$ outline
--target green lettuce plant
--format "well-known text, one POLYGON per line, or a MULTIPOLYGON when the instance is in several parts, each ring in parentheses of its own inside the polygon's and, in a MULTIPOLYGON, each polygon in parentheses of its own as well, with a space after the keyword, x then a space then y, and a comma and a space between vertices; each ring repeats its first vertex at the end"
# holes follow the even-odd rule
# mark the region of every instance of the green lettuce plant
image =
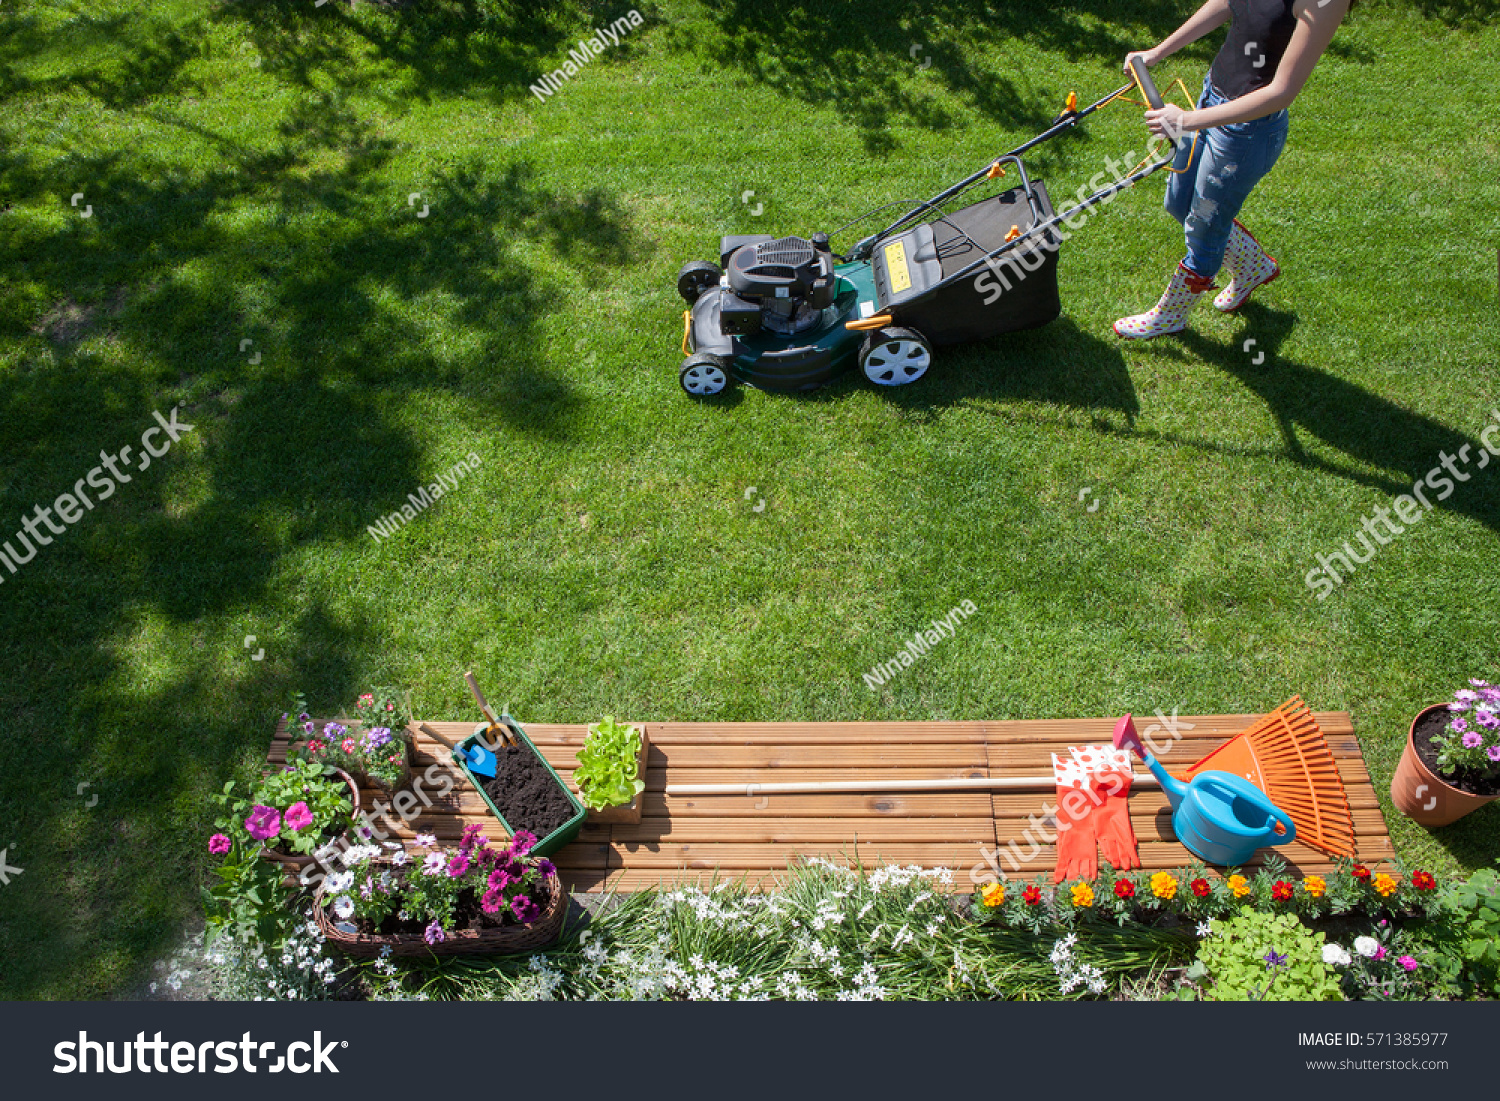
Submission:
POLYGON ((619 723, 607 715, 602 722, 590 725, 588 735, 578 754, 578 765, 572 777, 578 786, 581 801, 590 809, 601 810, 610 806, 629 804, 645 787, 644 781, 639 775, 638 758, 642 742, 640 732, 629 724, 619 723))

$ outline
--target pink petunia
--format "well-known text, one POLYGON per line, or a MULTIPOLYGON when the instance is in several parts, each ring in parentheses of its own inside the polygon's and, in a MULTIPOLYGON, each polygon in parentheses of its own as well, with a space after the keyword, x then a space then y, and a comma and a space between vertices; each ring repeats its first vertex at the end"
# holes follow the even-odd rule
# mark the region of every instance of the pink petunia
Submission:
POLYGON ((1419 965, 1417 961, 1409 955, 1403 955, 1396 960, 1406 971, 1411 972, 1417 970, 1419 965))
POLYGON ((469 870, 470 864, 468 856, 462 853, 457 853, 448 864, 447 869, 447 873, 449 877, 456 878, 462 876, 469 870))
POLYGON ((276 836, 281 827, 281 817, 278 811, 271 807, 257 804, 253 807, 250 815, 244 822, 245 828, 253 839, 264 841, 276 836))
POLYGON ((230 839, 224 834, 220 833, 216 833, 209 838, 208 849, 211 854, 218 855, 222 855, 230 851, 231 845, 230 839))
POLYGON ((1489 759, 1493 762, 1500 762, 1500 743, 1488 748, 1486 752, 1489 759))
POLYGON ((1376 950, 1372 958, 1376 960, 1383 960, 1387 954, 1387 948, 1383 945, 1379 945, 1376 950))
POLYGON ((1460 715, 1452 720, 1449 727, 1450 731, 1456 733, 1463 733, 1468 730, 1467 720, 1460 715))
POLYGON ((299 831, 313 824, 314 818, 305 802, 299 802, 292 805, 286 810, 283 821, 284 826, 294 832, 299 831))
POLYGON ((1465 748, 1476 748, 1482 745, 1484 740, 1482 735, 1477 732, 1471 731, 1464 734, 1462 739, 1462 743, 1465 748))

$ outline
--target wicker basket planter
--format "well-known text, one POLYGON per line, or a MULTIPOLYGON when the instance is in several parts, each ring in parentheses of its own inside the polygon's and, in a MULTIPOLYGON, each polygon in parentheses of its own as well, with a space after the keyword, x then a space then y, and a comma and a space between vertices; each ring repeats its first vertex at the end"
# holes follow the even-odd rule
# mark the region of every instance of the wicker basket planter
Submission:
MULTIPOLYGON (((264 847, 260 851, 260 858, 283 865, 292 875, 298 873, 316 864, 315 854, 286 854, 264 847)), ((361 805, 361 799, 358 785, 353 777, 341 770, 334 769, 348 787, 348 793, 351 804, 351 818, 359 812, 361 805)), ((336 836, 325 839, 325 843, 336 840, 336 836)))
MULTIPOLYGON (((568 908, 568 894, 556 874, 549 878, 550 894, 548 905, 537 920, 527 925, 508 924, 474 930, 457 930, 447 933, 443 941, 429 945, 421 933, 362 934, 350 923, 337 921, 327 910, 324 897, 324 885, 320 884, 314 903, 315 920, 327 941, 352 957, 375 957, 389 947, 391 955, 409 957, 518 953, 536 950, 552 943, 561 934, 568 908)), ((393 866, 387 861, 376 861, 376 866, 393 866)))

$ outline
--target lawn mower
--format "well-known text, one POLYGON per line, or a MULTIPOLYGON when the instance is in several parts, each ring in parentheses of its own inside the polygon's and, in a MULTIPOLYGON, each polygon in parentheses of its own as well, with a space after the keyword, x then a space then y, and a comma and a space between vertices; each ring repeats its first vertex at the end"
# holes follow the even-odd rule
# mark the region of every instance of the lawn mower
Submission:
POLYGON ((886 228, 857 242, 846 256, 833 253, 827 232, 802 236, 732 235, 721 238, 718 262, 690 261, 678 272, 677 289, 686 303, 680 384, 689 395, 701 398, 723 393, 735 380, 772 391, 813 390, 857 367, 878 386, 901 386, 917 381, 928 371, 934 347, 974 341, 1046 324, 1061 313, 1056 270, 1061 237, 1055 227, 1171 163, 1173 154, 1138 168, 1058 215, 1042 181, 1029 178, 1020 155, 1070 128, 1136 86, 1153 108, 1163 103, 1145 68, 1136 64, 1134 81, 1080 111, 1074 94, 1048 129, 926 201, 890 203, 853 220, 843 230, 899 205, 907 209, 886 228), (1008 167, 1015 171, 1018 184, 947 214, 944 207, 976 185, 1005 176, 1008 167))

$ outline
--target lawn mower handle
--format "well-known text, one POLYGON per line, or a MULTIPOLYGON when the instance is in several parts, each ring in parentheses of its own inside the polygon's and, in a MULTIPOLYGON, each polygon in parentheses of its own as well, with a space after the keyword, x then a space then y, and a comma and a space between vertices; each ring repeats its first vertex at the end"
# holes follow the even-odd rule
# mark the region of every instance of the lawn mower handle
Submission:
MULTIPOLYGON (((987 178, 992 166, 1002 160, 1017 157, 1039 144, 1070 128, 1130 90, 1135 85, 1129 83, 1082 109, 1065 113, 1043 132, 990 162, 968 177, 911 210, 881 231, 862 239, 851 249, 846 258, 851 261, 866 260, 872 255, 876 244, 923 214, 987 178)), ((854 225, 871 215, 867 214, 855 220, 854 225)))
POLYGON ((1164 102, 1148 71, 1147 67, 1139 56, 1132 56, 1129 63, 1133 74, 1152 109, 1159 109, 1164 106, 1164 102))

